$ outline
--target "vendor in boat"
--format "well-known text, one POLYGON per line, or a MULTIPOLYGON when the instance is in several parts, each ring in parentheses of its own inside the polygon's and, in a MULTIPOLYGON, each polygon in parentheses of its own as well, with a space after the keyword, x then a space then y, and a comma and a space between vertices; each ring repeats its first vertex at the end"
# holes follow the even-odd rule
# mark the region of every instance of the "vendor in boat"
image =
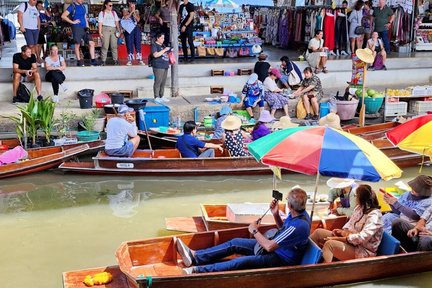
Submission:
POLYGON ((276 224, 279 230, 271 240, 267 239, 259 230, 259 223, 254 222, 250 224, 248 230, 253 235, 253 239, 247 238, 236 238, 219 245, 205 249, 195 251, 186 246, 179 238, 177 241, 177 250, 182 257, 183 263, 187 268, 183 270, 187 274, 261 268, 275 267, 299 264, 308 243, 308 239, 310 228, 310 220, 309 216, 305 210, 307 198, 306 192, 298 187, 289 192, 287 199, 287 205, 290 212, 284 223, 279 214, 279 206, 277 200, 273 200, 270 205, 271 210, 276 224), (232 254, 240 254, 245 256, 235 258, 228 261, 216 262, 232 254), (263 249, 264 253, 255 253, 254 249, 256 245, 260 245, 263 249))
POLYGON ((329 210, 331 214, 351 216, 357 203, 355 190, 356 190, 358 186, 353 179, 345 179, 333 177, 327 181, 327 185, 331 188, 328 193, 329 210), (336 198, 339 198, 341 202, 335 203, 336 198))
POLYGON ((262 112, 261 110, 260 116, 257 123, 255 124, 253 129, 251 133, 252 139, 254 141, 271 133, 270 128, 266 125, 268 125, 275 120, 270 114, 271 113, 267 110, 263 110, 262 112))
POLYGON ((213 139, 221 139, 224 132, 224 130, 221 125, 223 121, 227 118, 228 115, 232 113, 232 110, 229 105, 226 104, 222 106, 220 111, 219 112, 219 117, 217 117, 213 139))
POLYGON ((234 115, 228 115, 221 125, 224 130, 224 132, 222 136, 222 140, 231 157, 238 157, 247 156, 247 152, 244 149, 244 139, 248 135, 244 135, 242 130, 240 129, 242 122, 240 118, 234 115))
MULTIPOLYGON (((418 222, 414 225, 403 219, 397 219, 393 221, 392 228, 392 235, 400 241, 402 246, 407 252, 418 251, 432 251, 432 206, 429 206, 421 216, 418 222)), ((413 183, 410 184, 412 188, 422 194, 432 194, 432 177, 423 175, 413 183)))
POLYGON ((187 121, 184 125, 183 130, 184 134, 178 138, 177 142, 176 147, 180 152, 183 158, 203 158, 214 157, 215 153, 214 149, 217 149, 223 152, 222 146, 218 144, 208 143, 203 142, 195 138, 196 132, 197 132, 196 127, 196 123, 193 121, 187 121))
POLYGON ((105 144, 105 152, 110 156, 131 157, 138 147, 141 138, 137 134, 138 129, 137 128, 134 118, 131 113, 134 110, 126 105, 120 105, 117 112, 116 117, 109 119, 106 128, 107 138, 105 144))
POLYGON ((400 196, 399 199, 388 194, 383 194, 384 201, 390 205, 392 209, 391 213, 386 213, 383 217, 385 231, 392 234, 392 226, 396 219, 401 219, 411 224, 415 225, 426 209, 432 205, 432 196, 431 198, 432 191, 429 186, 432 180, 430 176, 420 175, 419 176, 407 183, 411 187, 411 191, 405 193, 400 196))
POLYGON ((376 194, 369 185, 359 185, 356 191, 357 206, 355 208, 353 213, 348 222, 344 225, 342 229, 335 229, 332 231, 319 228, 312 233, 311 239, 321 247, 323 247, 323 258, 325 263, 329 263, 335 258, 342 261, 352 259, 376 256, 377 251, 382 239, 384 228, 383 230, 382 215, 376 194))

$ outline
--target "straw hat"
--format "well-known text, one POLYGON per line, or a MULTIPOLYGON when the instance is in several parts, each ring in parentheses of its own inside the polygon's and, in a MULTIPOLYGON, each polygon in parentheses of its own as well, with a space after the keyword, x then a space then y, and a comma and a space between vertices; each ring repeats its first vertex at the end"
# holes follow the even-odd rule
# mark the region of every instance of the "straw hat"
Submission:
POLYGON ((420 175, 414 179, 408 182, 408 184, 412 189, 413 190, 418 193, 422 196, 424 196, 428 197, 432 195, 432 176, 420 175))
POLYGON ((260 53, 258 57, 259 60, 266 60, 268 56, 268 55, 264 53, 260 53))
POLYGON ((295 127, 298 127, 299 125, 295 123, 291 122, 291 118, 288 116, 284 116, 280 118, 279 121, 274 123, 272 128, 275 129, 283 129, 295 127))
POLYGON ((356 52, 356 56, 362 61, 368 64, 372 64, 374 62, 374 58, 373 53, 370 49, 366 48, 362 49, 357 49, 356 52))
POLYGON ((232 115, 228 115, 225 120, 221 122, 221 127, 226 130, 238 130, 241 126, 242 122, 240 118, 236 116, 232 115))
POLYGON ((340 118, 336 113, 332 112, 323 117, 319 120, 319 126, 325 126, 336 129, 342 129, 340 123, 340 118))
POLYGON ((261 110, 260 116, 258 120, 259 122, 268 123, 274 121, 274 118, 271 116, 269 111, 267 110, 263 110, 262 112, 261 110))
POLYGON ((354 179, 341 178, 333 177, 334 178, 330 178, 327 182, 327 186, 331 188, 337 188, 339 189, 351 186, 355 181, 354 179))

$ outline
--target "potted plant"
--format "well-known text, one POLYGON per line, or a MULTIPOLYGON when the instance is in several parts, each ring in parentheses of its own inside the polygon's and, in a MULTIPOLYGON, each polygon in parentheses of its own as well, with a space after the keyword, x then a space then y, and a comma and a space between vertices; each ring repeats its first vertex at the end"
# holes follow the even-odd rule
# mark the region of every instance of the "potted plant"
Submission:
POLYGON ((49 96, 36 104, 39 106, 38 112, 39 116, 39 123, 40 127, 43 131, 45 138, 45 140, 48 145, 52 145, 51 142, 51 135, 53 128, 54 124, 52 120, 54 116, 54 114, 56 103, 52 101, 52 100, 49 96))
POLYGON ((77 136, 80 141, 93 141, 98 139, 99 137, 99 131, 95 131, 95 125, 99 115, 99 110, 97 109, 92 109, 92 111, 88 113, 83 116, 81 125, 87 130, 79 132, 78 131, 77 136))
MULTIPOLYGON (((56 130, 59 138, 54 140, 56 146, 57 145, 72 144, 77 142, 78 140, 76 138, 72 138, 71 131, 71 127, 73 123, 76 123, 77 115, 73 112, 69 110, 65 109, 63 109, 60 114, 60 117, 55 120, 53 126, 56 130)), ((67 107, 66 105, 66 109, 70 107, 71 101, 69 101, 67 107)))

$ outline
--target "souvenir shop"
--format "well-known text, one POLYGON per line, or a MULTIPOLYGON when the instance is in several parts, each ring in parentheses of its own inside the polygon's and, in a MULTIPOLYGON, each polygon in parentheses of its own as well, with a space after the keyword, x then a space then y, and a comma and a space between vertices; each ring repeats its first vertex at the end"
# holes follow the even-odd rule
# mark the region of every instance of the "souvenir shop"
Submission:
POLYGON ((415 40, 416 44, 415 47, 416 51, 432 51, 432 8, 429 3, 429 1, 419 0, 418 5, 419 14, 416 20, 415 25, 415 40))
MULTIPOLYGON (((349 26, 348 18, 351 10, 342 6, 342 0, 336 1, 336 5, 332 5, 331 1, 326 0, 304 1, 294 1, 287 0, 282 7, 271 7, 249 6, 248 8, 259 31, 259 34, 264 43, 283 48, 288 48, 305 50, 310 39, 313 38, 317 29, 323 30, 324 36, 324 46, 329 48, 330 54, 341 55, 346 55, 351 52, 348 38, 349 26)), ((387 2, 394 11, 395 19, 391 28, 391 33, 389 33, 391 38, 392 50, 398 52, 410 52, 404 50, 410 44, 413 37, 413 6, 411 1, 392 0, 387 2)), ((350 0, 347 7, 353 7, 356 1, 350 0)), ((378 4, 378 0, 373 0, 371 5, 375 8, 378 4)), ((373 21, 368 21, 371 25, 371 31, 373 31, 373 21)))

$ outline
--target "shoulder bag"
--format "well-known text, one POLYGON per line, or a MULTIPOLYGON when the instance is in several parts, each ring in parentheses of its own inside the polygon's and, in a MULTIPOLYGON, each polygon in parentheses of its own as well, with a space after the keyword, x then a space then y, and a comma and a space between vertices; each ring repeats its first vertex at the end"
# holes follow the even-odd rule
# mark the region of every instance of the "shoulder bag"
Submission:
POLYGON ((197 48, 197 52, 199 57, 205 57, 207 55, 206 48, 203 46, 198 46, 197 48))
MULTIPOLYGON (((361 35, 365 34, 365 30, 363 26, 362 25, 360 25, 355 28, 354 33, 357 35, 361 35)), ((361 24, 361 19, 358 19, 359 12, 357 11, 353 11, 352 13, 356 12, 354 13, 356 13, 357 20, 358 21, 356 22, 361 24)))

